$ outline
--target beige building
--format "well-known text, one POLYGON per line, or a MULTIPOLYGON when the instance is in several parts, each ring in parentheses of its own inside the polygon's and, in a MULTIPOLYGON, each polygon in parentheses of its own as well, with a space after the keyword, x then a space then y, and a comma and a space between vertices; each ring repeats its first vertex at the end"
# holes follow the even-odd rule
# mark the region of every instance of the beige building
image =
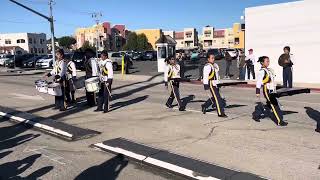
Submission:
POLYGON ((155 51, 156 49, 156 44, 155 46, 156 41, 160 38, 162 34, 162 30, 160 29, 142 29, 134 31, 138 34, 143 34, 141 33, 145 34, 149 42, 152 46, 155 51))
POLYGON ((203 26, 202 34, 200 42, 202 44, 203 48, 204 49, 208 49, 213 47, 214 35, 214 27, 208 26, 204 27, 203 26))
POLYGON ((106 42, 107 42, 108 37, 105 31, 103 24, 99 24, 91 27, 85 28, 79 28, 76 30, 76 34, 75 34, 77 42, 77 48, 81 48, 86 41, 88 41, 92 46, 96 46, 97 45, 97 41, 99 42, 98 46, 98 50, 102 50, 107 46, 103 43, 106 42))
POLYGON ((177 50, 182 49, 184 49, 184 32, 182 31, 180 32, 175 32, 175 38, 174 38, 177 44, 176 43, 176 48, 177 50))
POLYGON ((197 48, 198 46, 198 33, 196 29, 194 28, 185 28, 184 31, 184 48, 187 49, 197 48))
POLYGON ((0 47, 2 47, 0 52, 7 53, 12 53, 21 54, 27 53, 36 54, 41 54, 39 55, 47 54, 46 38, 46 34, 42 33, 10 33, 6 34, 0 34, 0 47))
POLYGON ((225 34, 224 32, 225 36, 225 41, 224 45, 225 43, 225 48, 234 48, 234 33, 233 28, 229 28, 225 29, 225 34))

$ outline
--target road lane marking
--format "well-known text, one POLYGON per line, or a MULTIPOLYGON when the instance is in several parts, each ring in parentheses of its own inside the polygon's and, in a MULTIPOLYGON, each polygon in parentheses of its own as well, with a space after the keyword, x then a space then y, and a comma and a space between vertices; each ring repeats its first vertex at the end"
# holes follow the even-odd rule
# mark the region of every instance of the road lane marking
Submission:
POLYGON ((54 153, 53 153, 46 149, 47 147, 48 146, 44 146, 30 147, 28 146, 22 151, 26 153, 31 152, 35 153, 40 154, 44 157, 49 159, 50 160, 62 165, 66 165, 66 163, 58 160, 64 160, 64 158, 54 153))
POLYGON ((10 95, 14 96, 13 98, 28 100, 36 100, 41 101, 45 100, 44 98, 39 95, 32 96, 23 94, 15 93, 10 93, 10 95))
POLYGON ((0 112, 0 116, 1 116, 13 119, 19 122, 20 122, 32 125, 32 126, 37 127, 41 129, 43 129, 47 131, 56 133, 57 134, 65 136, 72 139, 73 135, 67 132, 63 131, 59 129, 54 128, 46 125, 35 122, 19 117, 15 116, 2 112, 0 112))

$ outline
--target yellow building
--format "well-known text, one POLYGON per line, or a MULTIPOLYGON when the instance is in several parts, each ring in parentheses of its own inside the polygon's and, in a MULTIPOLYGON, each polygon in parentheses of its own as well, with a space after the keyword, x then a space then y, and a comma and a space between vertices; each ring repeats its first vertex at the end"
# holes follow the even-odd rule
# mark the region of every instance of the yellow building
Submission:
POLYGON ((134 31, 138 34, 145 34, 148 40, 148 41, 152 46, 155 51, 156 47, 155 43, 160 37, 162 33, 162 30, 160 29, 142 29, 134 31))
POLYGON ((242 30, 241 25, 240 23, 235 23, 233 24, 233 28, 234 44, 234 48, 239 48, 244 49, 244 40, 245 40, 244 38, 245 34, 243 33, 246 33, 242 30))

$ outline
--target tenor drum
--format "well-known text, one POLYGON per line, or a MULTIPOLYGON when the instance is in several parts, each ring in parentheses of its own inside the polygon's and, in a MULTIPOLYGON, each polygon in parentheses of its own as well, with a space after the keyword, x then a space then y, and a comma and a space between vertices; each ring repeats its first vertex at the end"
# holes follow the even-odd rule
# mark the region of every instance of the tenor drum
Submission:
POLYGON ((85 79, 85 83, 86 91, 89 92, 98 92, 100 89, 99 82, 99 78, 97 77, 92 77, 94 78, 90 78, 86 80, 85 79))
POLYGON ((53 84, 49 84, 48 87, 48 94, 55 96, 62 96, 62 92, 61 85, 58 83, 51 83, 53 84))

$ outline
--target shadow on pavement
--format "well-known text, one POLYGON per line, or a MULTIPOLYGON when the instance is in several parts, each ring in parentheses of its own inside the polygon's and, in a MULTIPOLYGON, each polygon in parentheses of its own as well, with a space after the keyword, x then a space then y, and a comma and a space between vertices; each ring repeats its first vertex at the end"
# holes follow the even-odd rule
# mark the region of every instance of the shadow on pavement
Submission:
POLYGON ((10 162, 5 163, 1 165, 0 166, 0 173, 1 171, 0 178, 1 180, 10 179, 37 179, 47 173, 53 169, 53 166, 48 166, 35 171, 29 175, 25 177, 22 177, 18 175, 24 172, 32 166, 35 162, 41 155, 42 154, 35 154, 20 160, 18 160, 10 162))
POLYGON ((112 108, 111 109, 109 112, 114 111, 121 108, 134 104, 138 103, 142 101, 143 101, 148 98, 148 95, 146 95, 144 96, 139 97, 126 101, 118 102, 114 104, 111 105, 112 108))
POLYGON ((4 151, 6 152, 1 152, 0 155, 0 159, 1 159, 8 155, 12 153, 14 151, 4 151))
POLYGON ((320 133, 320 112, 310 107, 305 107, 307 115, 317 123, 315 131, 320 133))
POLYGON ((13 137, 11 138, 0 142, 0 150, 3 150, 13 148, 26 142, 33 140, 33 139, 38 137, 41 135, 39 134, 24 134, 26 135, 22 135, 17 137, 13 137))
POLYGON ((103 179, 110 180, 116 180, 122 170, 128 165, 128 161, 121 155, 118 155, 101 164, 96 166, 91 167, 85 170, 74 179, 77 180, 89 180, 87 179, 94 180, 99 180, 103 179))
MULTIPOLYGON (((19 123, 11 126, 1 127, 0 130, 0 150, 10 149, 29 141, 35 138, 40 136, 40 134, 32 134, 18 135, 29 129, 30 128, 26 127, 23 123, 19 123)), ((5 118, 0 118, 0 119, 4 119, 5 118)))
POLYGON ((195 97, 195 95, 188 95, 188 96, 181 99, 183 106, 186 107, 195 97))
MULTIPOLYGON (((88 109, 92 107, 88 106, 86 101, 81 101, 81 102, 76 104, 71 108, 64 112, 53 115, 48 117, 48 118, 57 119, 68 116, 69 115, 83 111, 88 109)), ((163 82, 155 82, 157 83, 153 83, 149 84, 129 90, 128 91, 117 94, 113 94, 112 97, 111 106, 114 106, 112 101, 123 98, 127 97, 133 94, 144 90, 158 85, 162 83, 163 82)), ((135 99, 120 103, 120 106, 124 107, 132 104, 137 103, 138 100, 140 102, 146 99, 148 97, 140 97, 135 99)), ((156 77, 159 75, 157 75, 150 78, 146 81, 138 82, 139 83, 134 83, 130 85, 125 85, 121 87, 121 88, 150 81, 156 77)), ((84 96, 77 99, 82 99, 84 100, 86 97, 84 96)), ((34 110, 30 110, 31 112, 34 110)), ((122 107, 117 108, 118 109, 122 107)), ((113 111, 116 109, 112 110, 113 111)))

